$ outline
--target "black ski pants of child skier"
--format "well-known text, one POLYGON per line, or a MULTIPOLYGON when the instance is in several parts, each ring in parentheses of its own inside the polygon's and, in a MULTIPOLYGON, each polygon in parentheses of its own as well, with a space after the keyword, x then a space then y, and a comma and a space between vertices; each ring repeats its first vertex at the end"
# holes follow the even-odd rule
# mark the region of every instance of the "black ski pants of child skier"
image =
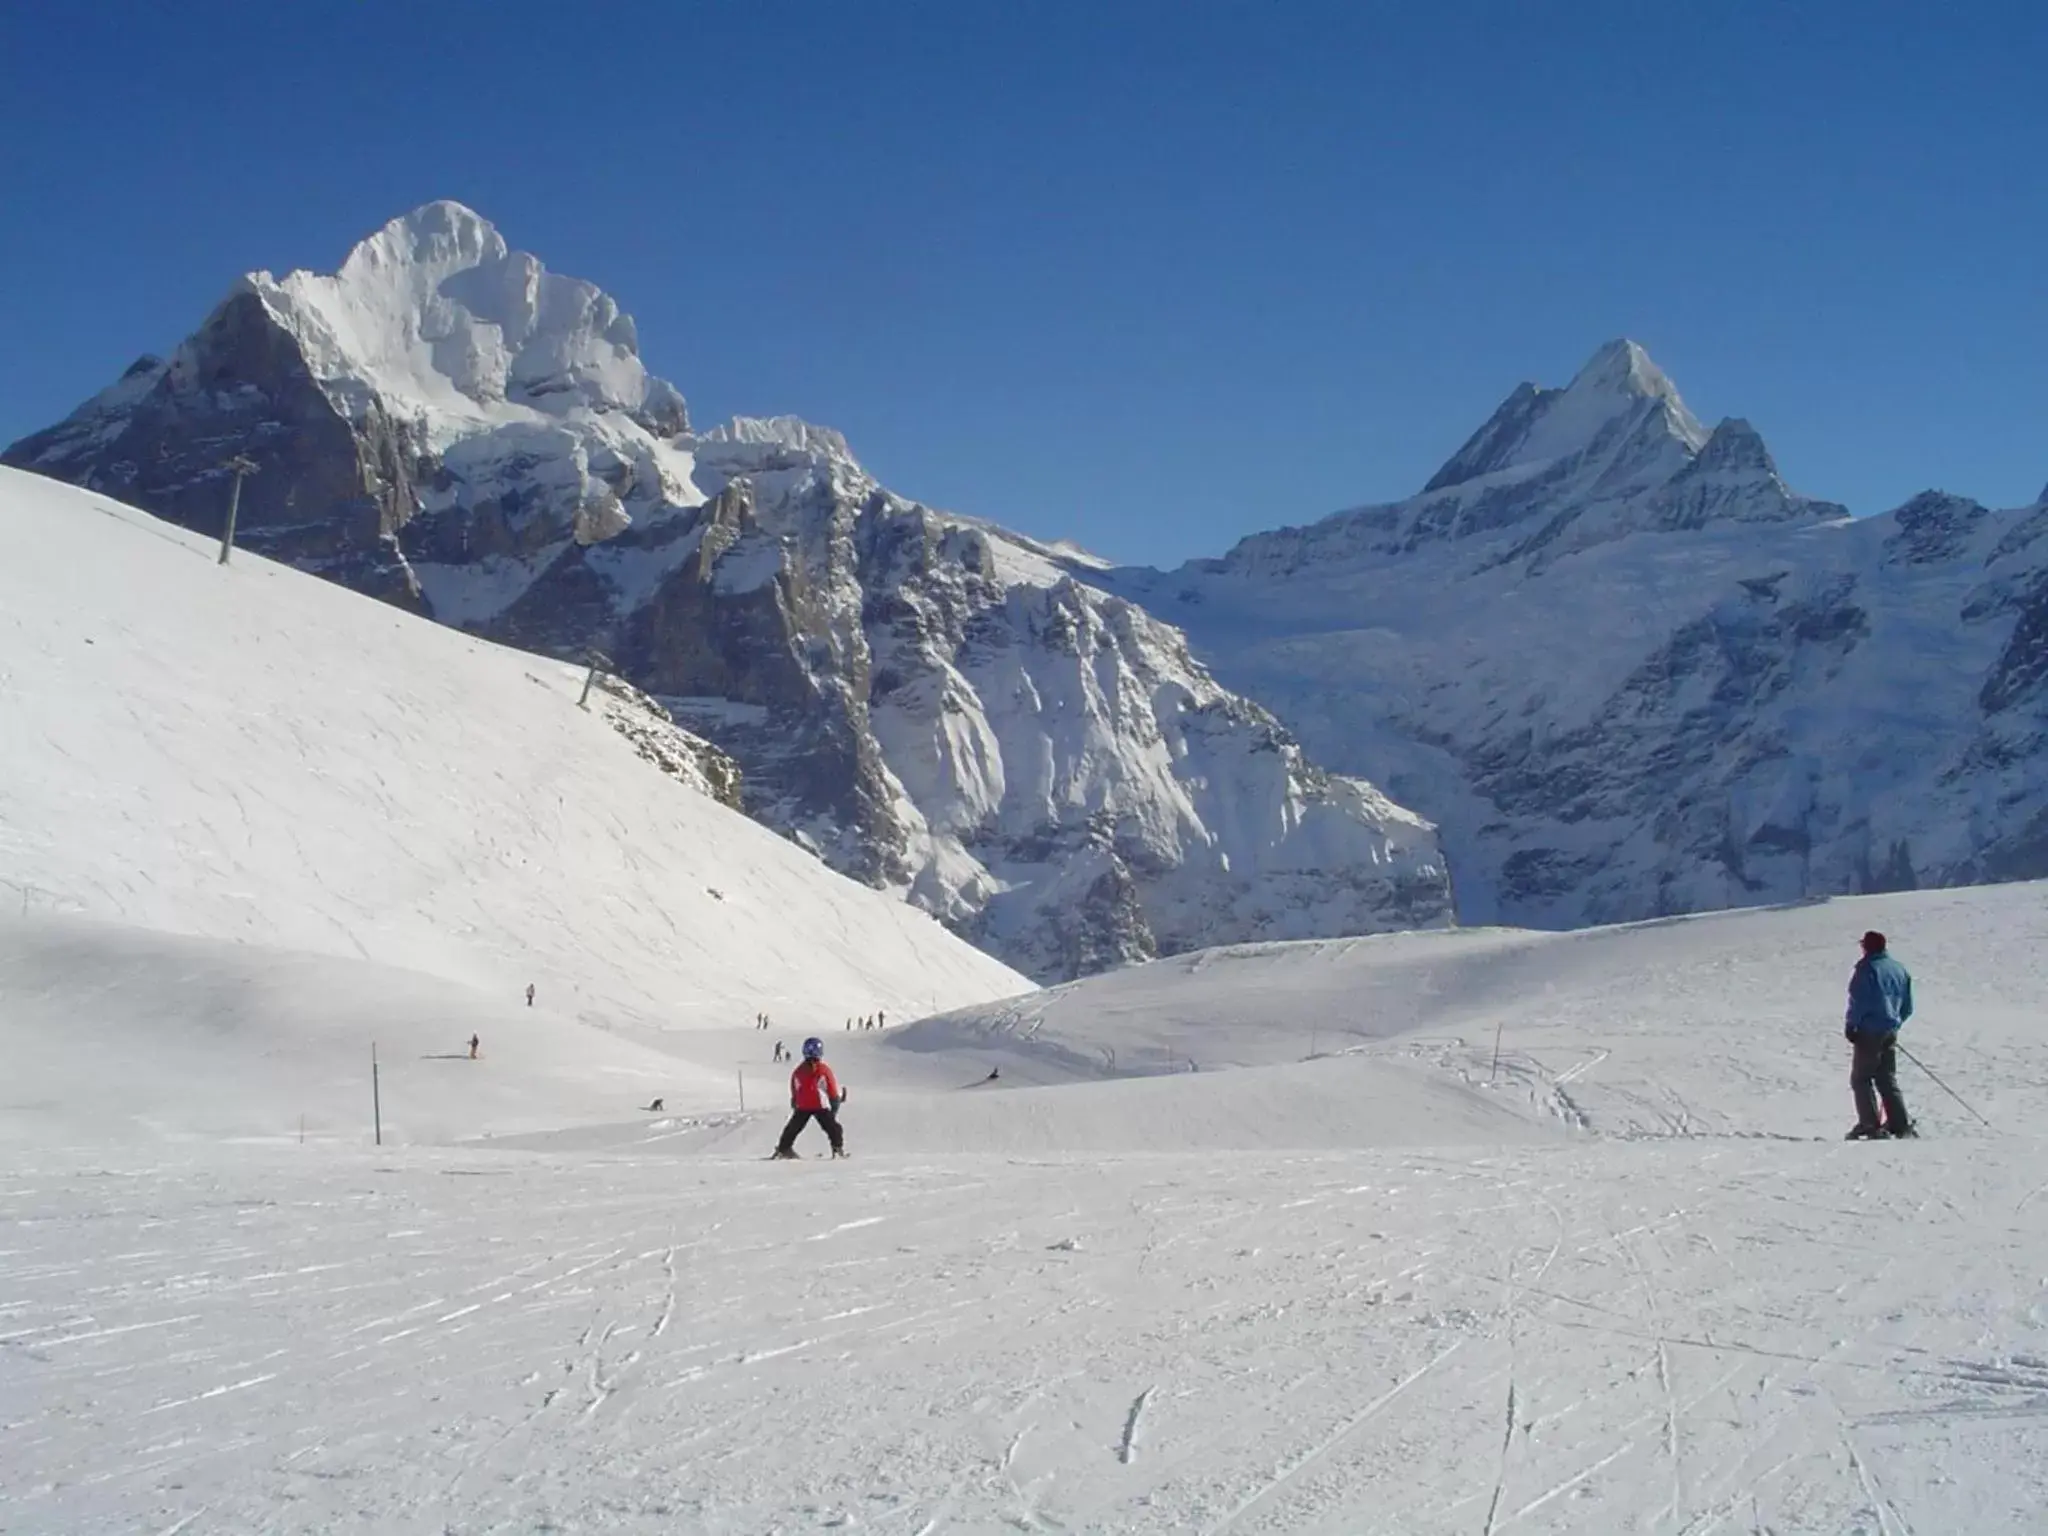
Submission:
POLYGON ((833 1109, 800 1109, 794 1111, 783 1132, 777 1150, 781 1154, 793 1153, 795 1140, 808 1121, 815 1119, 825 1131, 834 1152, 843 1150, 843 1132, 833 1109))
POLYGON ((1858 1034, 1853 1036, 1852 1086, 1860 1125, 1873 1128, 1879 1124, 1878 1110, 1880 1099, 1884 1109, 1886 1128, 1896 1132, 1911 1124, 1896 1081, 1896 1036, 1894 1032, 1858 1034))

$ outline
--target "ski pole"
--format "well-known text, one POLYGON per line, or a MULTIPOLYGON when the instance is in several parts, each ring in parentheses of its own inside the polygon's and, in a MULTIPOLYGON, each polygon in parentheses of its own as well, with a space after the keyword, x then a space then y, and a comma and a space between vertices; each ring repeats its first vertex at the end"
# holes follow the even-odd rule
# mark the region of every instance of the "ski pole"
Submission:
POLYGON ((1898 1045, 1898 1050, 1923 1072, 1939 1087, 1989 1129, 1995 1129, 1987 1119, 1952 1089, 1938 1076, 1903 1045, 1898 1045))

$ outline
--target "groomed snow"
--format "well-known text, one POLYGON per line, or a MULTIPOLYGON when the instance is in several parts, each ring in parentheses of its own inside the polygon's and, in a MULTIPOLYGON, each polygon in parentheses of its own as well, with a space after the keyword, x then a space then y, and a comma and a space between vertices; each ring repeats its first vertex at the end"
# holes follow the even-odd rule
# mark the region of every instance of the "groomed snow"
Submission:
POLYGON ((650 764, 574 696, 577 677, 243 555, 223 571, 206 543, 94 495, 0 474, 0 877, 0 1449, 0 1530, 87 1532, 1067 1532, 2035 1534, 2048 1501, 2048 1188, 2038 1116, 2048 885, 2017 885, 1809 904, 1566 934, 1473 930, 1216 949, 1037 993, 907 908, 855 886, 650 764), (1918 979, 1908 1043, 1989 1125, 1904 1066, 1923 1141, 1850 1145, 1841 992, 1859 933, 1883 927, 1918 979), (783 1110, 773 1045, 816 1029, 849 1088, 850 1162, 763 1163, 783 1110), (388 1138, 372 1145, 371 1040, 388 1138), (880 1006, 889 1030, 844 1029, 880 1006))
MULTIPOLYGON (((658 1115, 458 1146, 236 1145, 18 1145, 0 1179, 0 1526, 25 1530, 1163 1532, 2031 1533, 2048 1503, 2048 1197, 2035 1118, 2048 887, 2013 886, 1823 903, 1561 936, 1492 931, 1239 948, 1165 962, 992 1007, 828 1042, 850 1089, 851 1162, 759 1162, 780 1115, 658 1115), (1856 934, 1879 925, 1915 970, 1921 1007, 1905 1038, 1997 1127, 1988 1131, 1906 1066, 1922 1142, 1850 1145, 1839 1005, 1856 934)), ((74 1143, 169 1067, 132 1031, 110 1071, 97 1035, 75 1039, 106 1085, 57 1107, 74 1143)), ((708 1064, 768 1043, 739 1030, 670 1036, 708 1064)), ((482 1063, 450 1062, 471 1083, 524 1070, 511 1043, 482 1063)), ((313 1028, 279 986, 274 1026, 282 1044, 313 1028)))

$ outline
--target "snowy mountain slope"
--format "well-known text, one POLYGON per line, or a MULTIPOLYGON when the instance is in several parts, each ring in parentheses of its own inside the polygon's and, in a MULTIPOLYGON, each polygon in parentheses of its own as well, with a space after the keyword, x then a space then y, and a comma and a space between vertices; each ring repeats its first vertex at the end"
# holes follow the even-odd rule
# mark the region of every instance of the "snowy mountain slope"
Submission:
POLYGON ((2032 1105, 2048 909, 2039 884, 1839 900, 1578 934, 1450 933, 1228 950, 1132 969, 995 1009, 846 1041, 853 1161, 766 1166, 757 1157, 779 1110, 736 1130, 678 1125, 518 1139, 540 1148, 16 1147, 0 1174, 5 1525, 27 1529, 587 1529, 724 1534, 791 1528, 1261 1532, 1944 1531, 2031 1536, 2048 1491, 2043 1385, 2048 1219, 2032 1105), (1987 1132, 1907 1066, 1922 1142, 1847 1145, 1840 992, 1859 932, 1885 927, 1919 982, 1912 1048, 1995 1122, 1987 1132), (1076 1084, 1056 1045, 1138 1047, 1170 1036, 1176 1048, 1247 1066, 1076 1084), (1435 1085, 1496 1112, 1424 1145, 1403 1139, 1449 1099, 1321 1099, 1309 1076, 1435 1085), (939 1088, 989 1051, 1064 1087, 939 1088), (1223 1152, 1246 1114, 1292 1150, 1223 1152), (1337 1029, 1345 1056, 1288 1062, 1323 1029, 1337 1029), (1119 1152, 1135 1111, 1160 1144, 1119 1152), (1504 1024, 1499 1081, 1479 1067, 1504 1024), (1523 1114, 1540 1097, 1584 1112, 1523 1114))
POLYGON ((717 757, 626 695, 599 693, 580 711, 581 671, 464 636, 248 554, 219 567, 211 542, 94 494, 12 470, 0 471, 0 649, 6 658, 0 732, 0 875, 10 907, 114 920, 134 927, 361 959, 431 974, 512 1005, 530 981, 555 1014, 615 1029, 726 1026, 764 1009, 795 1028, 882 1006, 904 1015, 1023 989, 1026 982, 918 913, 844 879, 704 792, 717 757))
POLYGON ((228 493, 223 457, 242 451, 262 467, 245 485, 240 526, 252 547, 476 633, 554 656, 596 645, 743 764, 748 809, 865 883, 900 894, 1033 975, 1059 977, 1222 940, 1360 932, 1447 921, 1450 893, 1432 828, 1365 784, 1322 772, 1262 709, 1219 688, 1173 630, 1087 582, 1100 563, 891 495, 863 471, 839 434, 789 418, 743 419, 693 435, 681 395, 644 371, 630 320, 592 286, 547 273, 469 209, 437 202, 395 221, 357 247, 334 275, 253 273, 167 361, 148 359, 65 421, 8 449, 7 461, 115 494, 201 531, 218 529, 228 493))
POLYGON ((307 1142, 359 1146, 374 1132, 370 1055, 376 1047, 384 1144, 434 1143, 611 1121, 659 1096, 678 1110, 732 1111, 735 1087, 730 1070, 700 1068, 524 999, 352 958, 289 952, 247 942, 193 938, 83 919, 0 915, 0 1050, 9 1066, 0 1098, 0 1140, 19 1148, 149 1142, 307 1142), (482 1054, 471 1061, 465 1042, 478 1035, 482 1054))
MULTIPOLYGON (((887 1050, 931 1057, 960 1079, 985 1061, 1017 1085, 1174 1073, 1226 1078, 1236 1069, 1409 1067, 1421 1062, 1462 1085, 1480 1087, 1514 1111, 1617 1137, 1811 1134, 1817 1103, 1849 1115, 1839 1028, 1847 977, 1865 928, 1886 930, 1921 980, 1922 1010, 1907 1038, 1927 1056, 1969 1076, 1969 1098, 1998 1125, 2029 1121, 2035 1008, 2029 992, 1988 957, 2021 955, 2048 938, 2048 884, 2026 884, 1825 900, 1559 933, 1494 928, 1223 948, 1170 959, 920 1021, 887 1037, 887 1050)), ((1962 1111, 1923 1081, 1906 1084, 1915 1109, 1953 1125, 1962 1111)))
POLYGON ((1841 892, 2041 875, 2048 782, 2037 770, 2047 702, 2038 686, 2048 507, 1999 512, 1932 492, 1885 516, 1857 520, 1787 490, 1753 428, 1732 420, 1704 435, 1639 348, 1621 342, 1601 351, 1567 391, 1519 390, 1416 499, 1248 538, 1227 556, 1169 573, 1124 571, 1094 577, 1186 629, 1221 679, 1269 705, 1321 760, 1370 778, 1441 825, 1466 921, 1565 926, 1841 892))

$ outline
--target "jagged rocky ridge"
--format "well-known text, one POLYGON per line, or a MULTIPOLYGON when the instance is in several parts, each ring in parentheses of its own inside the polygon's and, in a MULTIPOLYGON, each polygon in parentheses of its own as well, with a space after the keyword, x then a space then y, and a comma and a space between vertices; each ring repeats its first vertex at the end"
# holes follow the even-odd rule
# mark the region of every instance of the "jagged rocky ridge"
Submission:
POLYGON ((1705 431, 1638 345, 1604 346, 1565 390, 1521 385, 1416 497, 1247 538, 1226 556, 1171 572, 1119 571, 1102 580, 1187 630, 1220 679, 1271 706, 1320 760, 1368 777, 1440 824, 1466 920, 1570 926, 1835 893, 2044 876, 2048 858, 2048 504, 2002 512, 1932 491, 1885 515, 1861 519, 1787 489, 1758 433, 1738 419, 1705 431))
POLYGON ((554 655, 596 646, 687 730, 650 725, 644 703, 606 707, 669 772, 731 793, 731 774, 688 733, 707 738, 741 763, 746 807, 867 884, 899 891, 1024 971, 1052 980, 1191 946, 1257 938, 1318 936, 1447 922, 1450 890, 1433 829, 1362 781, 1322 772, 1265 710, 1218 687, 1175 629, 1091 580, 1094 568, 996 528, 896 497, 867 475, 837 434, 789 419, 737 421, 697 435, 678 391, 645 371, 631 321, 592 285, 551 274, 460 204, 435 203, 394 222, 356 247, 335 275, 252 273, 168 359, 147 358, 63 422, 8 449, 6 461, 105 491, 193 528, 218 531, 228 497, 222 459, 241 451, 259 465, 243 491, 237 538, 250 547, 449 623, 554 655))

